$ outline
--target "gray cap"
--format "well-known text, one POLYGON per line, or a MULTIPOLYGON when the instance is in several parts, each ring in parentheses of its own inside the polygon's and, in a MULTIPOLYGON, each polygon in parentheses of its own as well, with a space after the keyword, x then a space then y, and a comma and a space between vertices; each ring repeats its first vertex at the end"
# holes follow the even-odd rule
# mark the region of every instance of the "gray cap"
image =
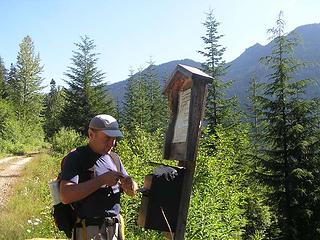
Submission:
POLYGON ((107 136, 112 137, 118 138, 122 138, 123 136, 122 132, 119 130, 119 126, 117 120, 113 117, 109 115, 101 114, 103 115, 98 115, 92 118, 89 124, 89 128, 95 129, 96 130, 100 130, 104 132, 107 136))

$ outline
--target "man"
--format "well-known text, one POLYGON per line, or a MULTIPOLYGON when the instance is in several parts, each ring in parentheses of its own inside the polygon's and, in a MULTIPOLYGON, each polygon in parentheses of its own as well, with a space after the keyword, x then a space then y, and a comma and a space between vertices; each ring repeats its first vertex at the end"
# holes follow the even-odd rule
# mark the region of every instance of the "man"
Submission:
POLYGON ((73 231, 72 239, 80 240, 89 239, 113 240, 122 239, 119 211, 120 213, 120 194, 122 190, 127 194, 132 196, 136 193, 137 185, 127 173, 118 156, 111 151, 115 145, 117 139, 124 137, 115 118, 109 115, 98 115, 90 120, 88 135, 89 140, 88 145, 78 148, 67 155, 64 160, 61 173, 60 194, 61 201, 65 204, 73 203, 76 210, 78 219, 73 231))

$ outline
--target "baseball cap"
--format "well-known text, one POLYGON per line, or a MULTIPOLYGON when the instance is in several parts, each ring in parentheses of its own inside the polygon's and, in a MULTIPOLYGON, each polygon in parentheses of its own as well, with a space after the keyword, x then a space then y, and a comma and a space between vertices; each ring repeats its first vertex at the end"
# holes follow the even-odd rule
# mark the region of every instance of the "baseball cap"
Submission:
POLYGON ((117 120, 113 117, 109 115, 103 114, 99 115, 98 115, 92 118, 89 124, 89 128, 90 128, 104 132, 107 136, 112 137, 118 138, 122 138, 123 136, 122 132, 119 130, 119 126, 117 120))

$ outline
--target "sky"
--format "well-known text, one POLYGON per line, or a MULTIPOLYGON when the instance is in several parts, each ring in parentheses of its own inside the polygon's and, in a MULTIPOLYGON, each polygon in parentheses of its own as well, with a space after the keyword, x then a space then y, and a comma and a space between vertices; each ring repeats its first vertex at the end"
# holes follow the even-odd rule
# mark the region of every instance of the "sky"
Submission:
POLYGON ((28 0, 0 0, 1 23, 0 40, 0 55, 4 61, 6 68, 9 68, 11 63, 15 64, 21 41, 28 34, 34 42, 35 52, 40 54, 41 64, 45 67, 42 75, 44 79, 42 85, 47 87, 52 77, 60 85, 66 86, 64 73, 72 63, 71 58, 76 48, 75 43, 80 42, 80 37, 86 35, 96 43, 95 53, 99 53, 98 69, 106 73, 105 82, 110 84, 127 79, 131 68, 136 71, 140 68, 146 68, 151 58, 157 65, 170 61, 189 58, 204 63, 204 57, 197 52, 205 47, 201 37, 205 35, 205 30, 203 23, 206 19, 206 13, 212 8, 216 20, 220 23, 218 33, 224 35, 219 43, 226 48, 223 58, 228 62, 236 58, 248 48, 257 43, 265 45, 270 41, 266 30, 273 27, 280 11, 283 11, 283 17, 286 23, 286 31, 289 32, 302 25, 316 23, 320 23, 320 0, 156 0, 28 0))

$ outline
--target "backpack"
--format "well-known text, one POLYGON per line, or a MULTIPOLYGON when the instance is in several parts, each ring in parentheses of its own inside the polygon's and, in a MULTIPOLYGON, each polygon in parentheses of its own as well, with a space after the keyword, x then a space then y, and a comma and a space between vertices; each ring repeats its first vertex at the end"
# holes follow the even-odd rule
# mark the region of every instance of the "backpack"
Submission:
MULTIPOLYGON (((75 224, 77 220, 77 216, 76 205, 71 203, 72 204, 63 204, 60 200, 60 192, 59 188, 61 179, 60 176, 61 176, 61 172, 60 172, 57 177, 58 178, 54 181, 50 182, 50 189, 53 199, 53 203, 52 214, 56 226, 59 230, 64 232, 68 238, 72 238, 72 231, 75 224)), ((116 153, 111 152, 110 155, 111 158, 115 164, 118 172, 121 170, 120 158, 119 157, 116 153)), ((61 167, 62 166, 64 159, 63 159, 61 163, 61 167)))

